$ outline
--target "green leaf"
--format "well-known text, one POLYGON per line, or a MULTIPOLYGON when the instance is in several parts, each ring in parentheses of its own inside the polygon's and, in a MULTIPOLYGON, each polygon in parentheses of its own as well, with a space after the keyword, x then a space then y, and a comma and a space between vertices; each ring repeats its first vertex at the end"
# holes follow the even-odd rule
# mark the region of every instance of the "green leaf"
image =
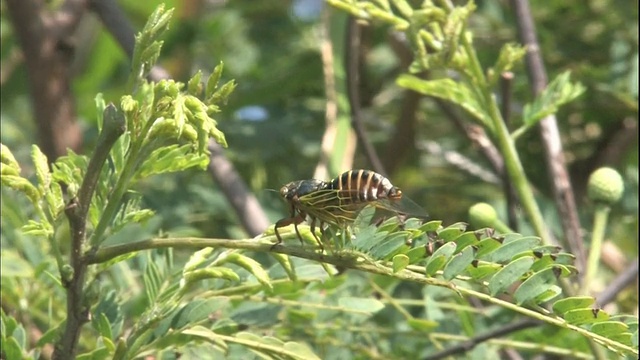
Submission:
POLYGON ((423 245, 422 246, 418 246, 409 250, 406 254, 406 256, 408 256, 410 264, 414 264, 421 260, 425 259, 426 251, 426 247, 427 246, 423 245))
POLYGON ((438 237, 446 242, 453 241, 463 234, 466 230, 467 224, 462 222, 458 222, 449 226, 442 230, 438 231, 438 237))
POLYGON ((202 71, 198 70, 187 83, 187 91, 190 95, 195 96, 199 96, 202 90, 201 80, 202 76, 202 71))
POLYGON ((495 65, 488 71, 489 75, 489 83, 493 86, 500 78, 501 74, 511 70, 515 64, 519 62, 526 54, 526 48, 516 43, 508 43, 503 45, 495 65))
POLYGON ((224 67, 224 65, 221 61, 214 69, 207 81, 205 96, 206 101, 209 103, 211 102, 210 100, 215 92, 218 86, 219 81, 224 67))
POLYGON ((193 148, 191 144, 180 145, 174 144, 173 145, 161 147, 153 151, 145 160, 136 174, 136 179, 143 179, 158 174, 182 171, 193 167, 204 169, 208 165, 209 157, 204 154, 197 154, 193 153, 193 148))
POLYGON ((2 174, 4 175, 8 168, 13 170, 10 175, 18 175, 20 172, 20 167, 9 148, 3 144, 0 143, 0 158, 2 165, 2 174), (6 165, 6 170, 5 168, 6 165))
POLYGON ((151 258, 148 262, 143 275, 143 281, 145 285, 145 290, 148 302, 153 303, 157 297, 160 286, 162 283, 162 275, 158 266, 151 258))
POLYGON ((460 252, 468 247, 468 246, 473 245, 478 243, 478 238, 475 232, 471 231, 464 233, 456 238, 454 241, 457 245, 457 252, 460 252))
POLYGON ((585 87, 579 83, 570 83, 570 72, 566 71, 555 78, 531 104, 526 104, 523 111, 523 118, 524 128, 518 129, 514 134, 515 138, 526 129, 530 128, 543 118, 557 112, 560 106, 573 100, 585 92, 585 87))
POLYGON ((229 306, 229 299, 222 297, 218 297, 210 299, 199 299, 191 301, 178 311, 174 316, 171 322, 173 329, 181 329, 185 327, 194 325, 206 319, 213 314, 225 309, 229 306))
POLYGON ((360 312, 371 314, 376 313, 385 307, 383 303, 375 299, 369 298, 345 297, 341 297, 338 302, 340 306, 344 308, 349 311, 360 312))
POLYGON ((540 244, 541 239, 537 237, 523 237, 515 239, 506 239, 501 246, 494 251, 490 253, 485 257, 478 256, 478 258, 485 259, 488 261, 502 263, 510 261, 514 256, 528 249, 531 249, 540 244))
POLYGON ((433 276, 438 270, 442 269, 452 256, 456 250, 456 245, 453 241, 445 244, 436 250, 427 261, 426 268, 426 276, 433 276))
POLYGON ((508 264, 492 277, 488 285, 490 291, 492 296, 496 295, 508 288, 512 284, 521 278, 530 268, 534 261, 534 257, 522 257, 508 264))
POLYGON ((464 272, 474 259, 474 251, 472 247, 466 247, 463 251, 458 253, 453 256, 445 266, 443 273, 443 277, 447 280, 451 280, 464 272))
POLYGON ((419 331, 417 332, 427 333, 431 332, 441 324, 435 321, 422 319, 411 318, 407 320, 407 324, 414 330, 419 331))
POLYGON ((258 281, 266 288, 273 290, 269 276, 260 263, 240 253, 235 252, 227 254, 219 264, 230 262, 240 266, 255 276, 258 281))
POLYGON ((557 279, 556 275, 556 271, 552 266, 533 275, 522 283, 514 293, 516 300, 519 305, 532 300, 536 297, 542 294, 554 286, 556 286, 557 279))
POLYGON ((49 185, 51 181, 51 177, 49 169, 48 160, 46 156, 42 152, 37 145, 32 145, 32 154, 31 152, 32 159, 35 169, 36 176, 38 184, 38 188, 41 198, 48 191, 49 185))
POLYGON ((629 331, 629 327, 625 324, 621 322, 617 321, 604 321, 593 324, 589 330, 604 337, 623 343, 628 346, 633 346, 631 339, 632 335, 629 331))
POLYGON ((321 358, 316 355, 307 345, 303 343, 293 342, 286 342, 284 345, 284 349, 298 356, 299 359, 304 360, 308 359, 311 360, 320 360, 321 358))
POLYGON ((240 281, 240 276, 232 270, 228 268, 222 267, 209 267, 204 269, 199 269, 185 273, 184 276, 186 283, 190 283, 211 278, 216 278, 223 279, 231 281, 240 281))
POLYGON ((369 251, 372 257, 379 259, 387 259, 392 256, 398 253, 399 249, 403 247, 407 247, 408 248, 407 244, 408 232, 402 231, 391 234, 383 239, 379 240, 369 251))
POLYGON ((393 257, 392 262, 393 268, 393 272, 396 273, 400 271, 405 269, 410 263, 410 259, 407 255, 403 254, 398 254, 393 257))
POLYGON ((113 335, 111 331, 111 325, 107 317, 104 313, 98 313, 96 319, 92 321, 94 324, 94 326, 97 330, 100 335, 108 339, 112 339, 113 335))
POLYGON ((269 255, 276 259, 276 260, 285 271, 288 275, 289 279, 294 281, 297 280, 297 277, 295 268, 292 263, 289 257, 289 256, 282 254, 271 252, 269 252, 269 255))
POLYGON ((585 296, 579 297, 571 297, 559 300, 553 304, 553 311, 557 314, 563 316, 566 312, 571 310, 589 307, 595 303, 595 299, 593 297, 585 296))
POLYGON ((423 225, 419 227, 419 230, 426 233, 431 232, 435 232, 441 229, 442 221, 438 220, 432 220, 434 221, 430 221, 423 225))
POLYGON ((484 111, 485 107, 478 100, 474 91, 465 84, 448 79, 425 80, 413 75, 403 74, 396 81, 399 86, 410 89, 422 94, 427 95, 449 101, 461 107, 471 115, 482 125, 493 132, 493 127, 490 116, 484 111))
POLYGON ((486 238, 478 242, 476 246, 477 250, 476 256, 479 260, 483 258, 488 254, 489 254, 502 246, 501 242, 495 239, 491 238, 486 238))
POLYGON ((471 265, 467 267, 467 271, 471 277, 477 280, 481 280, 498 272, 503 267, 499 264, 490 263, 481 264, 476 266, 471 265))
POLYGON ((563 317, 568 322, 575 325, 582 325, 595 323, 608 320, 610 316, 602 310, 598 309, 574 309, 566 312, 563 317))
POLYGON ((214 249, 210 247, 206 247, 193 253, 183 268, 183 274, 189 271, 194 270, 202 264, 206 262, 209 257, 212 253, 214 249))
POLYGON ((6 357, 6 359, 23 359, 23 351, 20 345, 16 339, 12 337, 2 338, 2 351, 6 357))

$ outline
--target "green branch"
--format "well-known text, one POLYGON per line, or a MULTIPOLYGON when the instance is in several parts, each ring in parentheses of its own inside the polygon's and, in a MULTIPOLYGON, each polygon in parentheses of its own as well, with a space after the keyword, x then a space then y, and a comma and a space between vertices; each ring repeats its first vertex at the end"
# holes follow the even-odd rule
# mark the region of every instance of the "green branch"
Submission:
MULTIPOLYGON (((278 240, 272 235, 254 239, 237 240, 231 239, 193 238, 157 238, 136 242, 101 248, 92 256, 86 259, 90 263, 102 263, 127 254, 141 250, 161 248, 199 249, 207 247, 244 250, 259 252, 273 252, 320 262, 379 275, 389 276, 401 280, 442 287, 450 289, 462 295, 474 297, 548 324, 575 331, 589 339, 593 339, 606 346, 638 354, 637 350, 618 342, 596 334, 580 327, 571 324, 559 317, 534 311, 480 292, 457 286, 453 283, 424 275, 408 269, 397 272, 394 272, 392 267, 383 263, 367 260, 363 255, 353 252, 338 252, 331 254, 326 254, 314 251, 309 251, 309 247, 290 244, 283 246, 272 246, 278 240)), ((287 237, 293 240, 295 236, 287 237)))

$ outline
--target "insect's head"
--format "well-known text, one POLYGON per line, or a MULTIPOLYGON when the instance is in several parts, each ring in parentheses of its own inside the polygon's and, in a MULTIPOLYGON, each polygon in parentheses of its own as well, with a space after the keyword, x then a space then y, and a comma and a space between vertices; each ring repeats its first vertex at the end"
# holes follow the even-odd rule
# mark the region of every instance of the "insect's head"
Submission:
POLYGON ((291 182, 283 186, 280 190, 280 194, 285 200, 291 201, 295 197, 300 197, 315 191, 320 190, 326 187, 326 182, 319 180, 313 179, 311 180, 302 180, 291 182))
POLYGON ((399 188, 394 186, 395 187, 392 187, 388 194, 388 197, 392 200, 398 200, 402 198, 402 192, 399 188))

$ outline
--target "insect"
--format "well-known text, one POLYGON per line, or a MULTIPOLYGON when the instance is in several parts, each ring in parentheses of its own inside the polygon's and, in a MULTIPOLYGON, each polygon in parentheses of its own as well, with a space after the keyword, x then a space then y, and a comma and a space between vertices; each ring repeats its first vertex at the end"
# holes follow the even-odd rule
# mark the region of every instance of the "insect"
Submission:
POLYGON ((288 202, 290 216, 277 221, 275 225, 275 233, 278 241, 274 246, 283 242, 277 229, 288 225, 293 224, 298 238, 303 241, 297 226, 309 216, 311 232, 322 248, 322 243, 315 233, 316 225, 319 225, 320 231, 324 234, 324 224, 331 224, 343 228, 352 223, 363 208, 369 204, 400 216, 412 215, 423 219, 428 216, 422 208, 403 195, 400 189, 392 185, 387 178, 375 172, 368 170, 350 170, 329 181, 315 180, 301 180, 288 183, 280 189, 280 194, 288 202))

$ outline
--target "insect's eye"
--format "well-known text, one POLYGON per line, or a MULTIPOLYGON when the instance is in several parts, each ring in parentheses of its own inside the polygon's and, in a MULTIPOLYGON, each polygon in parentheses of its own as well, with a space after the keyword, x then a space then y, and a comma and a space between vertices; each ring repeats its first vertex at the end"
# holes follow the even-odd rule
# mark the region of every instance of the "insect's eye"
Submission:
POLYGON ((401 199, 402 197, 402 192, 399 188, 395 187, 393 188, 392 188, 388 196, 392 199, 401 199))
POLYGON ((283 186, 280 190, 280 195, 285 198, 286 198, 289 191, 288 187, 287 186, 283 186))

